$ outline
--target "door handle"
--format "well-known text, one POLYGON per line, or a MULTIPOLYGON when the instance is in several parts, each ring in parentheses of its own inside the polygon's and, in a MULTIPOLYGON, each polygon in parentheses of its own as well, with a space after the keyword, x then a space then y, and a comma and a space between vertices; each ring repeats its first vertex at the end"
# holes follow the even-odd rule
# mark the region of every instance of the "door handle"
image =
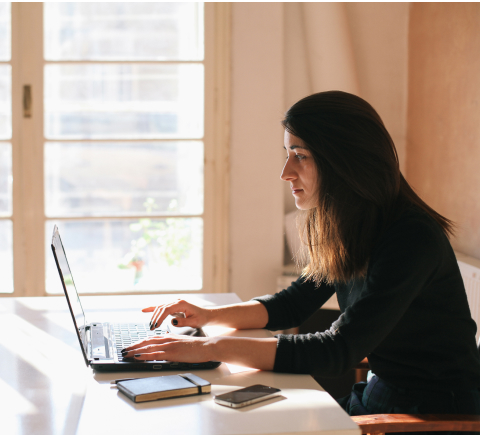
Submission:
POLYGON ((23 88, 23 114, 24 118, 31 118, 32 114, 32 100, 31 89, 31 85, 24 85, 23 88))

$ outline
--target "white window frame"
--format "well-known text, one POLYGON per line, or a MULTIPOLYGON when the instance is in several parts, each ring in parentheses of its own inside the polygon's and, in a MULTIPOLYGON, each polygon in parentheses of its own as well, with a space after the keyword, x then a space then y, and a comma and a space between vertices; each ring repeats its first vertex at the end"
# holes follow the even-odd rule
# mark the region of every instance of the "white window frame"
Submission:
MULTIPOLYGON (((12 3, 12 120, 13 225, 14 293, 0 294, 0 296, 46 296, 45 281, 45 228, 43 150, 45 140, 43 130, 43 68, 45 63, 43 57, 43 3, 12 3), (22 102, 24 85, 32 86, 32 118, 24 118, 22 102)), ((185 291, 182 293, 193 293, 206 292, 210 293, 227 292, 229 279, 228 238, 229 144, 231 3, 205 3, 205 122, 204 149, 205 153, 204 172, 205 192, 204 207, 203 288, 199 291, 185 291)))

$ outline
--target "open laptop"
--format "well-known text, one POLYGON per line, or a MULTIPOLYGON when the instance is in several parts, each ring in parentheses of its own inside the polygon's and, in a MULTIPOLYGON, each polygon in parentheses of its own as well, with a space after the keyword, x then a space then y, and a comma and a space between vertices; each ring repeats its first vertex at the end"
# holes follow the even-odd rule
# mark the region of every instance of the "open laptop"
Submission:
POLYGON ((129 323, 89 322, 82 306, 66 256, 57 226, 54 226, 51 246, 76 332, 85 361, 87 365, 98 371, 111 371, 146 370, 150 371, 161 370, 179 370, 206 369, 218 367, 221 362, 213 361, 201 363, 187 363, 164 361, 138 361, 121 358, 121 349, 148 337, 160 336, 169 332, 182 333, 186 335, 207 336, 202 329, 184 328, 176 328, 165 322, 154 331, 150 331, 148 323, 129 323))

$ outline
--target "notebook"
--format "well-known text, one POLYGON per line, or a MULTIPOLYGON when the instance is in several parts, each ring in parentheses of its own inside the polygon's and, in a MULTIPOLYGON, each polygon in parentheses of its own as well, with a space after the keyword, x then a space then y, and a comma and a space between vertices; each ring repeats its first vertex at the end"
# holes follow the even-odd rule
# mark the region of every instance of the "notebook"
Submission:
POLYGON ((137 403, 156 400, 196 395, 207 394, 211 392, 211 383, 189 372, 184 374, 128 380, 117 382, 117 388, 131 400, 137 403))
POLYGON ((217 368, 221 362, 213 361, 198 363, 189 363, 165 361, 139 361, 124 359, 121 355, 121 350, 131 344, 151 336, 160 336, 169 332, 181 333, 186 335, 207 336, 202 329, 184 328, 174 328, 167 321, 151 332, 147 323, 124 323, 118 324, 99 321, 91 323, 82 306, 67 259, 57 226, 54 226, 51 246, 75 329, 86 364, 98 371, 180 370, 203 369, 217 368))

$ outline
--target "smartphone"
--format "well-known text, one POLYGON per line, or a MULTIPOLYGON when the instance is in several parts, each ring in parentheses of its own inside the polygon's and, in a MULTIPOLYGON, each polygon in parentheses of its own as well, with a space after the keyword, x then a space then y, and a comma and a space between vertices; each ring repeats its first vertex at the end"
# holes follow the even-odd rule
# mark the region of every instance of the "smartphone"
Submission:
POLYGON ((280 389, 258 384, 220 395, 214 396, 214 401, 221 405, 235 408, 239 408, 275 397, 279 396, 280 389))

